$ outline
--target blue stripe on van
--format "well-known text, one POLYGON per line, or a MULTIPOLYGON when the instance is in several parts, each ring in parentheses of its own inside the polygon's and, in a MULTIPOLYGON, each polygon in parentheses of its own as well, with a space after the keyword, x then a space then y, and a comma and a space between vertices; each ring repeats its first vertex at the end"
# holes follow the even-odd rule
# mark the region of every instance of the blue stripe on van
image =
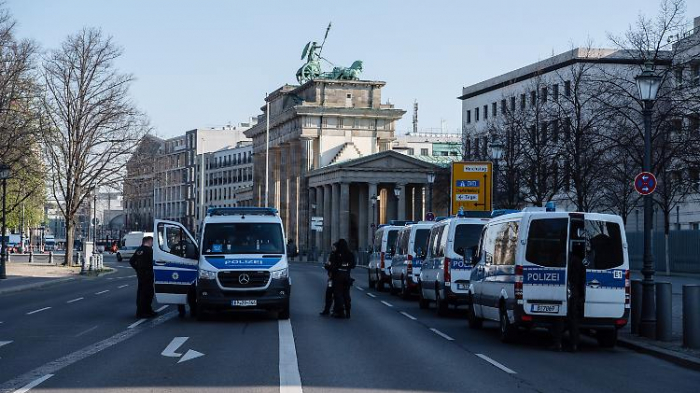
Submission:
POLYGON ((206 261, 214 267, 218 269, 269 269, 279 262, 282 258, 211 258, 207 257, 206 261))
POLYGON ((192 283, 196 280, 198 272, 197 270, 182 271, 180 270, 175 271, 169 270, 154 270, 154 280, 156 284, 171 284, 188 285, 192 283))
POLYGON ((621 269, 612 269, 610 270, 588 270, 586 273, 586 283, 587 287, 596 288, 625 288, 625 270, 621 269))
POLYGON ((566 269, 556 268, 545 268, 537 266, 523 266, 523 283, 529 285, 565 285, 566 279, 566 269))
POLYGON ((451 266, 450 266, 452 270, 469 270, 473 267, 468 263, 463 260, 465 259, 452 259, 451 262, 451 266))

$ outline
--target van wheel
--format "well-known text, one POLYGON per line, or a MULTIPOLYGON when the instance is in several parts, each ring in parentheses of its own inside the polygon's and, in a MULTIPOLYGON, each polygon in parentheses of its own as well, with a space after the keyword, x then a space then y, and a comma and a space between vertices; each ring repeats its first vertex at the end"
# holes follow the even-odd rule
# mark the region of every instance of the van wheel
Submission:
POLYGON ((436 301, 436 309, 437 315, 442 317, 447 315, 448 309, 449 309, 449 305, 447 301, 440 298, 440 291, 436 289, 435 297, 436 301))
POLYGON ((186 308, 184 304, 180 304, 179 306, 178 304, 178 315, 180 319, 184 319, 186 316, 186 308))
POLYGON ((499 316, 499 328, 500 338, 502 342, 507 343, 512 343, 516 341, 518 332, 517 327, 511 324, 507 316, 507 312, 504 306, 501 306, 499 316))
POLYGON ((370 289, 374 289, 376 285, 376 283, 374 280, 373 282, 371 270, 368 269, 368 285, 370 289))
POLYGON ((409 299, 410 295, 409 290, 408 292, 406 281, 404 277, 402 277, 401 280, 401 287, 400 294, 402 299, 407 300, 409 299))
POLYGON ((468 324, 471 329, 480 329, 483 325, 483 320, 477 317, 475 313, 474 308, 473 300, 470 296, 467 313, 468 324))
POLYGON ((423 293, 422 288, 419 288, 419 308, 422 309, 428 309, 429 307, 429 302, 426 298, 425 300, 423 293))
POLYGON ((616 346, 618 333, 616 328, 611 330, 600 330, 596 331, 596 338, 600 346, 606 348, 612 348, 616 346))
POLYGON ((118 262, 122 262, 122 257, 120 253, 117 253, 116 256, 118 262))

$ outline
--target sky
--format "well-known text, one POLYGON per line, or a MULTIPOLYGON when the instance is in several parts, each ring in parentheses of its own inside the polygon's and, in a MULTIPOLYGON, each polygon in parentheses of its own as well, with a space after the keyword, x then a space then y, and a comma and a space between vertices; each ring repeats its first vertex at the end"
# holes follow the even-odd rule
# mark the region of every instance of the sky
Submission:
MULTIPOLYGON (((125 50, 117 65, 119 69, 137 77, 131 88, 133 100, 148 115, 155 134, 164 137, 179 135, 190 129, 240 123, 259 114, 266 94, 286 84, 296 84, 295 73, 304 62, 300 59, 303 46, 310 40, 322 41, 328 22, 333 24, 322 55, 337 65, 348 66, 356 59, 364 62, 362 78, 387 82, 381 98, 408 112, 397 126, 397 132, 411 129, 413 101, 419 102, 418 120, 420 129, 438 129, 443 124, 449 131, 458 132, 461 124, 461 88, 524 66, 589 42, 598 47, 609 47, 608 34, 622 34, 640 14, 655 16, 659 6, 659 0, 614 1, 606 0, 552 1, 442 1, 434 0, 316 1, 294 0, 241 1, 205 0, 192 1, 138 0, 6 0, 5 4, 17 21, 17 36, 34 40, 45 50, 57 48, 65 37, 87 26, 100 28, 125 50)), ((691 24, 693 17, 700 16, 700 1, 688 1, 686 16, 691 24)))

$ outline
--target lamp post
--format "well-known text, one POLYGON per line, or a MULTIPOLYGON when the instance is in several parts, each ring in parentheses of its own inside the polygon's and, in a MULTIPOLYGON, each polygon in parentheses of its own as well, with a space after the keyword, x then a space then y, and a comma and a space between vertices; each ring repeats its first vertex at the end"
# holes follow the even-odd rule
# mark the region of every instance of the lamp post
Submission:
POLYGON ((2 181, 2 226, 0 234, 2 239, 1 241, 0 264, 0 279, 6 279, 6 257, 7 253, 6 228, 6 192, 7 180, 10 176, 10 167, 4 164, 0 164, 0 178, 2 181))
MULTIPOLYGON (((644 238, 643 267, 642 272, 643 276, 642 305, 641 319, 639 327, 639 335, 650 338, 655 338, 656 330, 654 272, 654 263, 651 246, 652 218, 652 195, 644 195, 644 238)), ((651 173, 651 132, 652 110, 661 82, 661 77, 654 73, 653 63, 646 62, 644 71, 635 78, 639 92, 640 99, 643 103, 644 133, 644 157, 642 171, 651 173)))
POLYGON ((95 191, 93 197, 93 217, 92 221, 93 227, 93 250, 96 250, 97 224, 96 216, 97 204, 97 191, 95 191))
POLYGON ((428 194, 427 203, 428 209, 427 207, 428 212, 432 213, 433 211, 433 185, 436 179, 436 175, 434 172, 430 172, 427 176, 428 184, 428 194))
MULTIPOLYGON (((371 197, 372 213, 372 217, 371 230, 374 231, 376 226, 376 215, 377 211, 376 208, 378 199, 377 195, 372 195, 371 197)), ((373 232, 371 236, 372 244, 374 240, 373 234, 373 232)))
POLYGON ((499 189, 498 185, 499 175, 499 161, 503 158, 504 150, 503 146, 498 139, 494 135, 491 145, 492 161, 493 159, 494 170, 492 190, 493 192, 492 205, 492 210, 496 210, 495 209, 500 200, 499 189))

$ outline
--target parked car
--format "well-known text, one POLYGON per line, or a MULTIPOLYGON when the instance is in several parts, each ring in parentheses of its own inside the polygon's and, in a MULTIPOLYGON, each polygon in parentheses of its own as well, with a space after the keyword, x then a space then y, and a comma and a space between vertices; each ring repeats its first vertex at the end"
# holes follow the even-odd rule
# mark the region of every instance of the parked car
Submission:
POLYGON ((379 292, 383 291, 385 284, 390 284, 390 275, 391 259, 395 251, 396 240, 399 232, 403 227, 390 225, 381 225, 375 233, 373 244, 368 266, 369 284, 369 288, 376 288, 379 292))
POLYGON ((421 269, 420 276, 421 285, 419 293, 419 304, 421 308, 428 308, 431 302, 435 303, 438 315, 444 316, 450 305, 458 306, 467 304, 471 265, 466 258, 476 252, 481 232, 488 219, 480 218, 452 217, 439 222, 432 227, 428 241, 428 252, 421 269))
POLYGON ((412 294, 417 292, 420 286, 420 273, 423 260, 426 254, 427 245, 430 231, 435 222, 421 222, 407 226, 400 230, 396 243, 396 252, 392 259, 391 271, 392 291, 400 294, 402 298, 407 299, 412 294))
POLYGON ((484 320, 499 321, 501 340, 513 341, 521 327, 551 327, 567 317, 571 290, 570 273, 574 262, 585 266, 585 277, 579 285, 584 286, 579 328, 594 330, 600 346, 613 347, 617 340, 617 331, 627 323, 629 311, 629 261, 623 221, 620 216, 605 214, 532 211, 510 214, 493 219, 484 230, 471 274, 468 318, 470 327, 479 328, 484 320))
POLYGON ((116 256, 117 260, 120 262, 123 260, 129 260, 134 253, 137 248, 141 245, 143 238, 149 236, 153 237, 153 232, 132 231, 126 234, 122 239, 121 245, 118 250, 116 256))

